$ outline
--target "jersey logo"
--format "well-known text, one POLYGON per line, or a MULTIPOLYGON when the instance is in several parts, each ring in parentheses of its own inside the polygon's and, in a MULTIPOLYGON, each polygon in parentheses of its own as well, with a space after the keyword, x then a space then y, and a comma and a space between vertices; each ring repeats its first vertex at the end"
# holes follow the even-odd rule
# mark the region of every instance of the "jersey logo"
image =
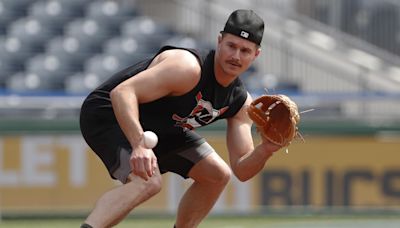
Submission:
POLYGON ((176 121, 175 126, 181 127, 184 131, 188 130, 192 130, 198 127, 204 126, 212 122, 219 116, 223 114, 229 107, 227 106, 220 109, 214 109, 211 102, 202 99, 202 95, 200 91, 196 96, 197 105, 194 108, 189 115, 185 117, 181 117, 177 114, 173 114, 172 119, 176 121))

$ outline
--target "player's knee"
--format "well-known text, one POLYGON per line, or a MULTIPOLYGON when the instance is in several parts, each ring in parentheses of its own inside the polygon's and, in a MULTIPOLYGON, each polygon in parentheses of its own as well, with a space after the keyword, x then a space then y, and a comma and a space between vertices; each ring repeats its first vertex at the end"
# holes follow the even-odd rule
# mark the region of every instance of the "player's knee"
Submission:
POLYGON ((212 181, 215 184, 221 185, 225 186, 229 181, 231 179, 232 173, 230 168, 225 164, 221 164, 215 171, 214 174, 212 181))
POLYGON ((200 162, 190 171, 189 176, 193 179, 198 183, 202 184, 202 183, 215 186, 224 186, 228 183, 232 176, 232 172, 229 166, 220 158, 216 154, 212 154, 200 162))
POLYGON ((230 168, 227 165, 224 169, 221 180, 221 182, 225 185, 229 182, 232 176, 232 172, 230 168))

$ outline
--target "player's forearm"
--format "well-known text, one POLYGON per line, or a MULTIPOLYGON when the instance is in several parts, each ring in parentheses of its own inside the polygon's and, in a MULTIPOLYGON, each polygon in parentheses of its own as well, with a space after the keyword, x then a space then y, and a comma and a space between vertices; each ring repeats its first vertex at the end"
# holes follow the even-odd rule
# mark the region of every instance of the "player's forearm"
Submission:
POLYGON ((117 87, 111 91, 110 96, 114 112, 120 126, 128 140, 133 147, 139 143, 141 139, 143 130, 140 124, 139 119, 138 103, 134 92, 130 91, 129 88, 117 87))
POLYGON ((270 157, 272 156, 272 152, 268 152, 263 144, 261 144, 255 148, 252 152, 247 154, 243 156, 237 161, 235 166, 234 166, 233 170, 237 178, 241 181, 246 181, 250 179, 256 175, 264 168, 265 164, 270 157))

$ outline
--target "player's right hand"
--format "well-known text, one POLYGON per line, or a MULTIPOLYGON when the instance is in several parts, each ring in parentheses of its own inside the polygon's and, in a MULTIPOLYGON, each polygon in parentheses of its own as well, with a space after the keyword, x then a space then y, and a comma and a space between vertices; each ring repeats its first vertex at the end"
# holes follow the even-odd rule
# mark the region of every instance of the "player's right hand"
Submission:
POLYGON ((130 159, 131 169, 133 174, 138 176, 147 181, 147 180, 153 176, 158 165, 157 163, 157 159, 154 153, 151 149, 147 149, 143 147, 139 146, 134 149, 131 155, 130 159))

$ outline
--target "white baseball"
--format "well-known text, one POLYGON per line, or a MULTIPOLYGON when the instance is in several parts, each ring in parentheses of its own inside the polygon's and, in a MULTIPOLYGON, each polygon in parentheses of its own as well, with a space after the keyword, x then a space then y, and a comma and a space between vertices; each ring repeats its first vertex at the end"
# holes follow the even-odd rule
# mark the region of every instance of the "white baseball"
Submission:
POLYGON ((156 146, 158 142, 158 138, 156 134, 154 132, 150 131, 145 131, 143 134, 143 141, 142 139, 143 146, 147 148, 148 149, 152 149, 156 146))

